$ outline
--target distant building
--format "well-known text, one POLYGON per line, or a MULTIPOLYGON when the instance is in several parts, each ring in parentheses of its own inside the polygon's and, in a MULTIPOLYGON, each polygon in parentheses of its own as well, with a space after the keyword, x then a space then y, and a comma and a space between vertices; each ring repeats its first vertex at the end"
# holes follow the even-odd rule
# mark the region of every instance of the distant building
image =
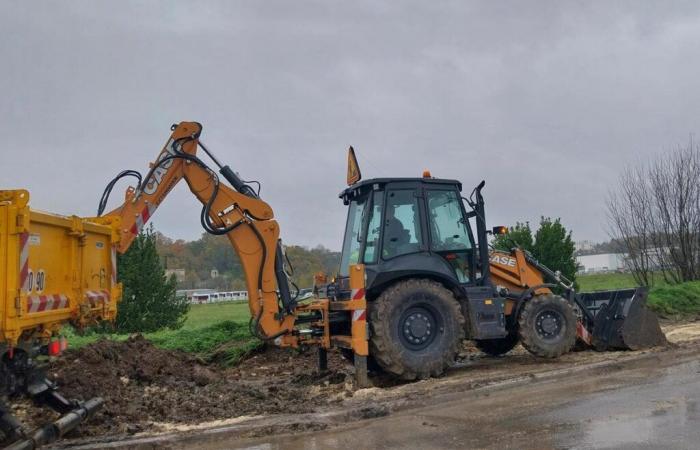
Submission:
POLYGON ((165 272, 166 277, 169 278, 173 275, 175 275, 176 279, 177 282, 180 283, 184 282, 186 277, 186 273, 185 269, 166 269, 165 272))
POLYGON ((235 301, 246 301, 248 298, 248 291, 229 291, 223 292, 212 289, 188 289, 186 290, 180 290, 176 291, 176 297, 185 297, 190 303, 197 304, 213 303, 235 301))
POLYGON ((595 244, 591 241, 587 240, 583 240, 581 241, 575 242, 575 250, 578 252, 587 252, 591 251, 595 248, 595 244))
POLYGON ((622 253, 608 253, 604 254, 600 254, 579 256, 575 257, 578 265, 578 273, 590 273, 613 272, 627 270, 626 259, 626 254, 622 253))
POLYGON ((210 273, 210 275, 211 279, 215 279, 219 277, 219 271, 216 269, 212 269, 210 273))
POLYGON ((193 296, 199 294, 208 294, 217 292, 213 289, 185 289, 181 290, 176 290, 176 297, 187 297, 188 301, 192 301, 193 296))

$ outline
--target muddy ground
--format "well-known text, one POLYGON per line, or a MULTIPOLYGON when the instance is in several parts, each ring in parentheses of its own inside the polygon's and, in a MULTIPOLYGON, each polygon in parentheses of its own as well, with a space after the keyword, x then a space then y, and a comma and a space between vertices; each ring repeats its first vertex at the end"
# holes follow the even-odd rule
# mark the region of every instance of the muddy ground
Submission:
MULTIPOLYGON (((59 359, 50 363, 48 373, 58 384, 66 397, 85 399, 101 395, 105 400, 105 406, 97 415, 66 437, 76 439, 98 436, 121 437, 191 429, 229 423, 242 417, 308 413, 347 409, 357 411, 357 418, 389 414, 379 404, 387 398, 402 399, 393 406, 406 402, 420 402, 422 398, 456 385, 465 390, 500 381, 529 376, 543 372, 623 358, 652 351, 598 353, 593 351, 573 352, 551 362, 535 358, 519 346, 506 356, 497 358, 487 357, 466 341, 456 367, 443 378, 410 383, 399 383, 386 378, 373 378, 377 387, 357 390, 353 382, 353 368, 336 352, 329 352, 329 371, 318 373, 316 352, 303 353, 271 347, 250 356, 235 368, 224 368, 214 365, 207 365, 190 354, 159 349, 140 336, 134 336, 124 342, 101 341, 76 351, 72 349, 59 359)), ((32 426, 55 419, 57 415, 45 409, 39 409, 25 402, 14 404, 15 411, 27 425, 32 426)), ((665 331, 672 344, 700 338, 700 322, 665 326, 665 331)), ((321 429, 325 424, 314 424, 321 429)))
MULTIPOLYGON (((216 365, 209 365, 188 353, 159 349, 138 334, 123 342, 102 340, 78 350, 71 350, 49 365, 47 373, 60 387, 60 391, 68 398, 86 399, 99 396, 105 399, 105 405, 99 413, 73 433, 70 437, 91 436, 109 434, 133 434, 138 432, 163 430, 178 424, 188 424, 242 416, 266 415, 292 411, 308 412, 319 406, 337 403, 353 393, 350 368, 337 353, 331 353, 328 365, 334 369, 323 373, 316 371, 316 355, 270 347, 251 355, 235 368, 223 368, 216 365)), ((59 417, 50 411, 38 409, 21 402, 16 406, 25 423, 37 424, 59 417)))

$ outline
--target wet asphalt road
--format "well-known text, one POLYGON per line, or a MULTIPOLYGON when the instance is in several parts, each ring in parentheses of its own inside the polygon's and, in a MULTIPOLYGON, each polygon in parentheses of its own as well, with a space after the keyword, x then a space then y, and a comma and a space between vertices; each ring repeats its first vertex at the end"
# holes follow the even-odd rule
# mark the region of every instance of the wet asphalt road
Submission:
POLYGON ((526 384, 476 392, 456 392, 448 398, 436 399, 420 409, 401 412, 387 417, 354 423, 348 427, 311 433, 214 443, 208 448, 241 448, 261 450, 294 449, 401 448, 429 449, 435 448, 539 449, 640 448, 657 449, 661 448, 688 449, 700 448, 700 363, 697 354, 678 359, 664 355, 639 363, 621 365, 548 379, 536 380, 526 384))

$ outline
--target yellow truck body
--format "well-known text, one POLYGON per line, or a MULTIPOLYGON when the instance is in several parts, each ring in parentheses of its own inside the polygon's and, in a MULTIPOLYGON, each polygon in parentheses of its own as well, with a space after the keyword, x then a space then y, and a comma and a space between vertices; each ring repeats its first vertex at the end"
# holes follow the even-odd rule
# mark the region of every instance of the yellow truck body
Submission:
POLYGON ((101 223, 99 218, 66 217, 29 209, 29 193, 25 190, 0 191, 0 346, 14 347, 47 342, 59 334, 62 326, 69 322, 80 328, 102 320, 113 321, 116 317, 117 303, 121 297, 121 286, 116 279, 116 245, 119 239, 118 222, 101 223))

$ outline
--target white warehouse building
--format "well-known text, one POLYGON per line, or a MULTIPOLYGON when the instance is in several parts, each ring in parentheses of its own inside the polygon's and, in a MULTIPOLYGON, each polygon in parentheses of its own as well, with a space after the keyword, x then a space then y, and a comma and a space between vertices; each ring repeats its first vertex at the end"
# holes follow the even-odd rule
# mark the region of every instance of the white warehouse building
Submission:
POLYGON ((622 253, 609 253, 605 254, 587 255, 576 257, 576 261, 579 267, 578 272, 581 273, 590 273, 614 271, 619 271, 624 270, 627 268, 625 260, 626 260, 626 254, 622 253))

